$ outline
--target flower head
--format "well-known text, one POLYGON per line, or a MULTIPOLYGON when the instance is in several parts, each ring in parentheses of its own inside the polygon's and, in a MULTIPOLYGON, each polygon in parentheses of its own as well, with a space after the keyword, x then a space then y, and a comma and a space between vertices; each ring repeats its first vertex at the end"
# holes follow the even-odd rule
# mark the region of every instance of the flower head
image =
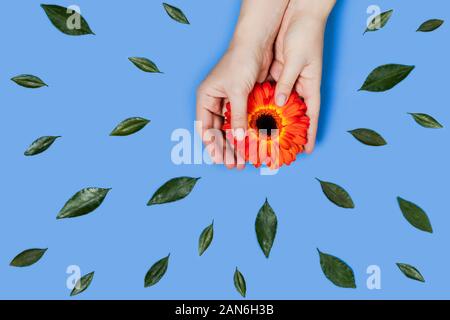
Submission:
POLYGON ((257 84, 249 96, 247 109, 248 119, 248 130, 241 150, 239 150, 239 143, 234 136, 231 126, 231 105, 227 102, 225 113, 225 120, 222 128, 226 134, 227 140, 231 142, 245 157, 246 162, 252 163, 255 167, 259 167, 264 164, 272 169, 276 169, 284 165, 289 165, 296 160, 296 156, 304 151, 304 146, 307 142, 307 133, 310 123, 310 118, 306 115, 307 107, 301 97, 295 92, 292 93, 283 107, 277 106, 275 102, 275 84, 268 82, 261 84, 257 84))

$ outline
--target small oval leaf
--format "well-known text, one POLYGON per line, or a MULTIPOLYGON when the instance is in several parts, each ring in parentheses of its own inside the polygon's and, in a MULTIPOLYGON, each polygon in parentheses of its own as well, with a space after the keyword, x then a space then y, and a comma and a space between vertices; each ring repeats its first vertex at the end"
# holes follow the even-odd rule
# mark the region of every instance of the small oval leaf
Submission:
POLYGON ((421 25, 417 30, 417 32, 431 32, 441 27, 444 22, 443 20, 437 19, 430 19, 421 24, 421 25))
POLYGON ((94 271, 83 276, 77 281, 75 286, 71 292, 70 296, 74 296, 79 294, 85 291, 90 285, 92 281, 94 276, 94 271))
POLYGON ((65 34, 73 36, 77 36, 90 34, 94 34, 90 28, 86 20, 79 13, 72 9, 57 5, 41 4, 41 6, 44 10, 47 16, 51 22, 57 29, 65 34))
POLYGON ((163 3, 163 6, 168 15, 174 20, 180 23, 185 24, 190 24, 184 13, 178 8, 173 6, 166 3, 163 3))
POLYGON ((357 129, 349 131, 349 133, 353 135, 354 139, 355 138, 362 143, 366 145, 373 146, 383 146, 387 144, 385 140, 381 135, 374 131, 370 129, 360 128, 361 129, 357 129))
POLYGON ((149 287, 154 285, 158 283, 167 271, 170 255, 170 253, 167 257, 163 258, 152 265, 152 266, 147 273, 145 277, 144 283, 144 287, 149 287))
POLYGON ((145 126, 151 121, 144 118, 138 117, 133 117, 125 120, 118 124, 111 133, 110 136, 127 136, 135 133, 139 131, 145 127, 145 126))
POLYGON ((197 182, 201 178, 182 177, 178 177, 168 181, 157 190, 149 201, 147 205, 149 206, 157 204, 161 204, 178 201, 184 198, 190 194, 197 182))
POLYGON ((320 183, 323 192, 330 201, 340 207, 345 208, 353 209, 355 207, 353 201, 351 197, 345 189, 336 184, 330 182, 322 181, 316 178, 320 183))
POLYGON ((45 151, 54 143, 56 139, 60 138, 60 136, 45 136, 37 139, 32 143, 24 153, 25 156, 32 156, 37 155, 44 152, 45 151))
POLYGON ((240 294, 241 296, 245 298, 246 296, 246 282, 244 277, 237 267, 236 268, 234 275, 234 284, 236 289, 240 294))
POLYGON ((323 272, 326 277, 334 284, 339 287, 346 288, 356 288, 355 280, 354 275, 352 268, 348 266, 345 262, 338 258, 334 256, 324 253, 317 249, 320 257, 320 264, 323 272))
POLYGON ((38 261, 40 260, 47 250, 48 249, 29 249, 20 253, 10 262, 10 266, 19 267, 25 267, 30 266, 34 264, 38 261))
POLYGON ((398 263, 396 264, 403 274, 407 277, 414 280, 422 282, 426 282, 424 278, 419 271, 415 267, 408 264, 402 263, 398 263))
POLYGON ((256 218, 255 224, 255 228, 258 242, 266 258, 269 258, 270 252, 274 242, 276 236, 277 228, 277 217, 275 213, 266 199, 264 204, 259 211, 256 218))
POLYGON ((145 72, 152 73, 161 73, 161 72, 153 61, 143 57, 130 57, 129 59, 136 67, 145 72))
POLYGON ((411 202, 398 197, 397 200, 403 215, 408 222, 413 226, 418 229, 426 232, 433 233, 433 230, 429 219, 425 211, 415 204, 411 202))
POLYGON ((211 243, 213 239, 214 233, 214 222, 213 220, 212 224, 205 228, 202 232, 199 238, 199 243, 198 248, 199 256, 200 256, 207 250, 211 243))
POLYGON ((84 215, 90 213, 96 209, 101 205, 105 198, 108 193, 111 189, 103 188, 86 188, 79 191, 69 199, 59 213, 56 219, 72 218, 84 215))
POLYGON ((362 87, 358 90, 360 91, 379 92, 383 92, 391 89, 402 81, 414 70, 415 66, 411 66, 396 64, 387 64, 376 68, 370 73, 362 87))
POLYGON ((369 32, 377 31, 383 28, 387 23, 391 17, 393 13, 393 9, 388 11, 384 12, 374 17, 368 25, 367 28, 364 33, 369 32))
POLYGON ((427 128, 438 129, 443 128, 443 127, 436 119, 431 116, 427 114, 419 113, 409 113, 417 123, 423 127, 427 128))
POLYGON ((32 75, 26 74, 22 74, 11 78, 11 80, 22 87, 34 89, 43 87, 48 85, 42 81, 39 77, 32 75))

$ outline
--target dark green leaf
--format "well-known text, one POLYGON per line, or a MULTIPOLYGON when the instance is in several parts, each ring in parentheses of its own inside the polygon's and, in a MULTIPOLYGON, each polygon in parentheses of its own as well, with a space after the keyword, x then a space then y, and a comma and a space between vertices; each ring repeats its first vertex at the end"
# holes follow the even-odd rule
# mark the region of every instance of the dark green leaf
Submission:
POLYGON ((164 8, 169 16, 174 20, 180 23, 185 24, 190 24, 188 20, 182 11, 178 8, 170 5, 166 3, 163 3, 164 8))
POLYGON ((343 188, 336 184, 329 182, 322 181, 316 178, 320 183, 323 192, 329 200, 338 206, 344 208, 353 208, 355 207, 352 199, 350 195, 343 188))
POLYGON ((83 276, 77 281, 75 286, 71 292, 70 296, 74 296, 79 294, 86 290, 90 285, 92 281, 94 276, 94 271, 83 276))
POLYGON ((425 280, 421 274, 415 267, 408 264, 401 263, 397 263, 398 268, 399 268, 404 275, 409 278, 415 280, 422 282, 425 282, 425 280))
POLYGON ((372 19, 372 20, 367 27, 366 31, 364 33, 368 32, 377 31, 383 28, 387 23, 391 17, 393 13, 393 9, 388 11, 384 12, 377 16, 372 19))
POLYGON ((422 24, 417 30, 417 32, 431 32, 441 27, 444 22, 443 20, 437 19, 430 19, 422 24))
POLYGON ((381 135, 374 131, 369 129, 359 128, 361 129, 357 129, 349 131, 357 140, 366 145, 373 146, 383 146, 387 144, 385 140, 381 135))
POLYGON ((72 198, 67 201, 67 202, 58 214, 57 219, 71 218, 81 216, 90 213, 96 209, 101 205, 105 198, 108 193, 111 189, 97 188, 85 188, 76 193, 72 198))
POLYGON ((145 126, 151 121, 140 117, 132 117, 134 118, 129 118, 123 121, 118 125, 115 128, 111 133, 110 135, 113 136, 127 136, 135 133, 139 131, 145 127, 145 126))
POLYGON ((177 201, 182 199, 189 195, 192 190, 197 182, 200 178, 183 177, 179 177, 170 180, 163 185, 154 193, 152 197, 149 201, 147 205, 149 206, 157 204, 162 204, 177 201))
POLYGON ((213 223, 204 229, 201 234, 199 238, 199 240, 198 251, 200 256, 207 250, 211 243, 213 239, 214 233, 214 220, 213 223))
POLYGON ((391 89, 402 81, 411 73, 415 66, 411 66, 395 64, 389 64, 378 67, 372 71, 359 91, 383 92, 391 89))
POLYGON ((345 262, 338 258, 334 256, 327 254, 323 253, 317 248, 320 258, 320 263, 322 270, 324 274, 331 282, 337 286, 345 288, 356 288, 355 280, 353 271, 345 262))
POLYGON ((145 287, 149 287, 154 285, 159 282, 166 272, 168 267, 169 260, 170 254, 168 256, 158 261, 154 264, 152 266, 147 273, 145 277, 144 286, 145 287))
POLYGON ((24 153, 25 156, 33 156, 41 153, 45 151, 54 143, 56 139, 60 138, 60 136, 43 136, 45 137, 41 137, 34 141, 24 153))
POLYGON ((443 126, 435 119, 431 116, 427 114, 419 113, 409 113, 417 123, 423 127, 427 128, 438 129, 443 128, 443 126))
POLYGON ((244 277, 237 267, 234 274, 234 284, 236 289, 241 295, 241 296, 245 298, 246 296, 246 282, 244 277))
POLYGON ((412 225, 418 229, 426 232, 433 233, 433 230, 431 224, 427 215, 422 209, 415 204, 411 202, 398 197, 397 199, 401 210, 406 220, 412 225))
POLYGON ((11 80, 15 82, 17 84, 23 87, 35 89, 35 88, 39 88, 44 86, 48 86, 38 77, 33 75, 24 74, 13 77, 11 80))
POLYGON ((264 254, 268 258, 276 236, 277 228, 277 217, 275 213, 266 199, 264 204, 259 211, 255 223, 255 228, 258 242, 264 254))
POLYGON ((54 26, 59 30, 64 33, 68 35, 77 36, 90 34, 94 34, 90 28, 86 20, 77 12, 75 10, 57 5, 42 4, 41 6, 44 10, 49 19, 54 26))
POLYGON ((136 67, 145 72, 152 73, 161 73, 161 72, 153 61, 143 57, 130 57, 129 59, 136 67))
POLYGON ((35 263, 40 260, 47 250, 48 249, 28 249, 18 254, 10 263, 11 266, 18 267, 25 267, 33 265, 35 263))

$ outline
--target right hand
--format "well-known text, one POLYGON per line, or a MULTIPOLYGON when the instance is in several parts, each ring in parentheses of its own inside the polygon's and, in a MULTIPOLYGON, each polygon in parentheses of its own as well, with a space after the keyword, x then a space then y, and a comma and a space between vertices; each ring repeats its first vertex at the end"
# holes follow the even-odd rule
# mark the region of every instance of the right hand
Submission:
MULTIPOLYGON (((205 132, 210 129, 221 130, 223 123, 223 111, 224 103, 230 102, 232 110, 232 115, 231 124, 236 136, 244 137, 247 129, 247 105, 248 97, 256 82, 262 82, 266 80, 273 59, 272 46, 266 48, 262 48, 257 45, 241 44, 232 44, 230 48, 200 86, 197 93, 197 121, 201 121, 201 126, 198 130, 205 144, 210 144, 211 142, 205 132)), ((245 162, 241 155, 223 138, 223 144, 215 142, 215 152, 210 152, 210 156, 214 163, 223 163, 230 169, 236 167, 242 170, 245 166, 245 162), (219 152, 218 148, 223 148, 223 152, 219 152)))

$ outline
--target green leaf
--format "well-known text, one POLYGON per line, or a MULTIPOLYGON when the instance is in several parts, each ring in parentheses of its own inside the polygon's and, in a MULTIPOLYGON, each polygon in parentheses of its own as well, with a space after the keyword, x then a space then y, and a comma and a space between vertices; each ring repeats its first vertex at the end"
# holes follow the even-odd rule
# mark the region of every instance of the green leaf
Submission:
POLYGON ((129 58, 128 58, 136 67, 145 72, 152 73, 161 73, 161 72, 153 61, 143 57, 131 57, 129 58))
POLYGON ((41 4, 41 6, 44 10, 47 16, 53 25, 59 30, 65 34, 73 36, 77 36, 90 34, 94 34, 90 28, 86 20, 79 13, 74 10, 62 6, 56 5, 41 4))
POLYGON ((396 264, 403 274, 407 277, 414 280, 422 282, 425 282, 425 280, 419 271, 415 267, 408 264, 400 263, 396 263, 396 264))
POLYGON ((24 153, 25 156, 32 156, 37 155, 45 151, 54 143, 56 139, 60 138, 60 136, 44 136, 35 140, 28 148, 24 153))
POLYGON ((403 215, 410 224, 418 229, 426 232, 433 233, 433 230, 431 224, 427 215, 420 207, 415 204, 411 202, 398 197, 397 200, 403 215))
POLYGON ((147 273, 145 277, 144 283, 144 287, 149 287, 154 285, 158 283, 164 275, 166 273, 168 266, 170 254, 167 257, 163 258, 152 265, 152 266, 147 273))
POLYGON ((345 262, 338 258, 334 256, 324 253, 317 249, 320 257, 320 264, 323 272, 326 277, 334 284, 339 287, 348 288, 356 288, 355 280, 353 270, 345 262))
POLYGON ((438 129, 443 128, 443 126, 435 119, 431 116, 427 114, 419 113, 409 113, 417 123, 423 127, 427 128, 438 129))
POLYGON ((20 75, 11 78, 12 81, 21 86, 26 88, 30 88, 34 89, 43 87, 48 85, 43 82, 39 77, 33 75, 24 74, 20 75))
POLYGON ((402 81, 411 73, 415 66, 411 66, 395 64, 389 64, 378 67, 372 71, 365 81, 364 85, 358 90, 360 91, 379 92, 383 92, 391 89, 402 81))
POLYGON ((357 129, 349 131, 348 132, 355 138, 362 143, 366 145, 373 146, 383 146, 387 144, 385 140, 381 135, 374 131, 369 129, 359 128, 361 129, 357 129))
POLYGON ((147 205, 149 206, 157 204, 161 204, 178 201, 184 198, 190 194, 197 182, 201 178, 182 177, 178 177, 168 181, 157 190, 149 201, 147 205))
POLYGON ((236 268, 234 275, 234 284, 237 291, 239 292, 241 296, 245 298, 246 296, 246 282, 244 277, 237 267, 236 268))
POLYGON ((393 13, 393 10, 389 10, 378 15, 372 19, 364 33, 369 32, 377 31, 383 28, 387 23, 391 17, 393 13))
POLYGON ((30 266, 34 264, 38 261, 40 260, 47 250, 48 249, 29 249, 20 253, 10 262, 10 266, 19 267, 25 267, 30 266))
POLYGON ((345 208, 349 208, 351 209, 355 207, 352 199, 350 195, 343 188, 336 184, 329 182, 322 181, 316 178, 320 183, 323 192, 330 201, 340 207, 345 208))
POLYGON ((258 242, 266 258, 269 258, 270 252, 274 242, 276 236, 277 228, 277 217, 267 200, 265 202, 259 211, 256 218, 255 224, 255 228, 258 242))
POLYGON ((437 19, 431 19, 421 24, 421 25, 417 30, 417 32, 431 32, 441 27, 444 22, 443 20, 437 19))
POLYGON ((213 220, 212 224, 205 228, 202 232, 199 238, 199 243, 198 248, 199 256, 200 256, 207 250, 211 243, 213 239, 214 233, 214 222, 213 220))
POLYGON ((94 271, 83 276, 77 281, 75 286, 71 292, 70 296, 74 296, 79 294, 86 290, 90 285, 92 281, 94 276, 94 271))
POLYGON ((101 205, 105 198, 108 193, 111 189, 99 188, 86 188, 81 190, 71 197, 66 203, 59 213, 56 219, 72 218, 84 215, 90 213, 96 209, 101 205))
POLYGON ((133 117, 127 119, 123 121, 115 127, 115 129, 111 132, 110 136, 127 136, 135 133, 139 131, 145 127, 145 126, 151 121, 140 117, 133 117))
POLYGON ((178 8, 173 6, 166 3, 163 3, 164 8, 168 15, 174 20, 180 23, 185 24, 190 24, 188 20, 182 11, 178 8))

